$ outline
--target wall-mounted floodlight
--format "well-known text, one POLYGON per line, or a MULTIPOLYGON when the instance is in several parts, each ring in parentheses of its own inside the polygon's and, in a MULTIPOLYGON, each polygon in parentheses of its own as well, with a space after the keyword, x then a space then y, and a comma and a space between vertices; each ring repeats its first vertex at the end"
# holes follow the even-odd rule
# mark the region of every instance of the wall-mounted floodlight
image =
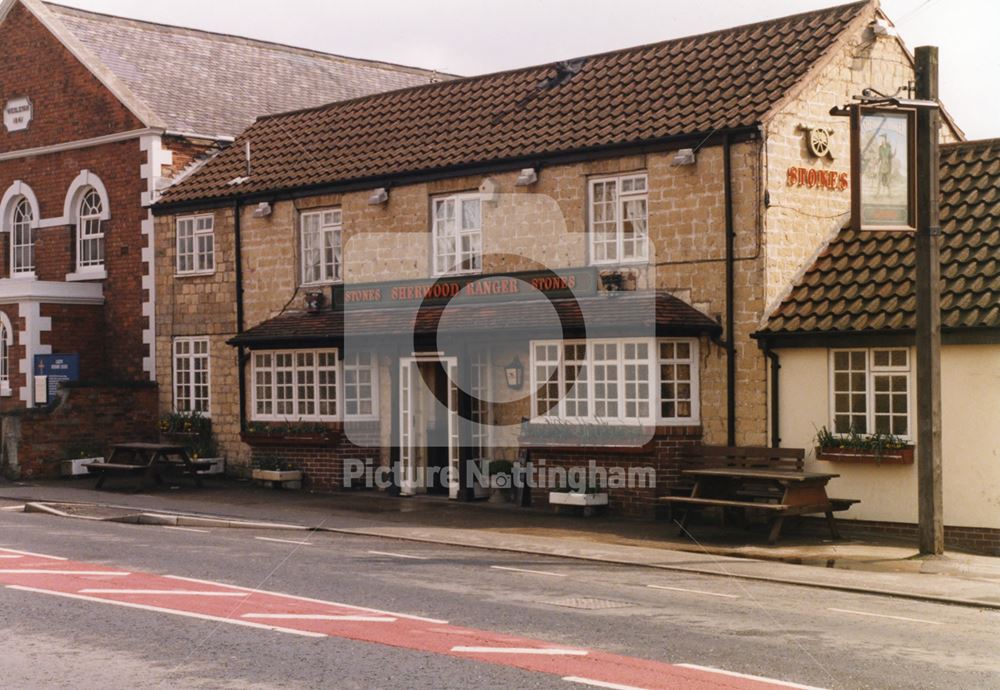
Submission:
POLYGON ((255 208, 252 214, 254 218, 263 218, 271 215, 272 211, 272 205, 268 202, 260 202, 255 208))
POLYGON ((535 183, 538 179, 537 171, 533 168, 526 168, 521 170, 518 177, 515 182, 516 186, 527 186, 535 183))
POLYGON ((696 162, 696 154, 694 149, 688 148, 678 150, 671 161, 670 165, 675 166, 685 166, 694 165, 696 162))
POLYGON ((384 188, 375 189, 368 199, 368 205, 381 205, 387 203, 389 198, 388 191, 384 188))

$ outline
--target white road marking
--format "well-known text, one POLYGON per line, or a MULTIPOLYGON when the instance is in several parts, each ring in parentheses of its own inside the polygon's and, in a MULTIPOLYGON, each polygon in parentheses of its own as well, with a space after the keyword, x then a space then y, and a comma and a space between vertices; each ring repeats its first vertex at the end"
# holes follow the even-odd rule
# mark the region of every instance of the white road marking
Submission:
POLYGON ((585 650, 581 650, 554 648, 501 647, 455 646, 450 650, 454 652, 473 653, 495 653, 529 655, 583 656, 590 654, 585 650))
POLYGON ((183 527, 164 525, 163 528, 168 530, 183 531, 199 533, 210 533, 212 530, 193 528, 187 527, 183 527))
POLYGON ((24 557, 21 555, 5 554, 0 554, 0 559, 20 559, 24 557))
POLYGON ((295 600, 332 606, 402 618, 433 624, 447 625, 449 621, 388 611, 367 607, 282 593, 215 582, 207 580, 171 575, 165 575, 166 578, 193 583, 222 587, 226 587, 239 590, 295 600))
POLYGON ((89 594, 115 594, 138 595, 153 595, 157 596, 164 595, 202 596, 233 597, 249 597, 249 593, 238 592, 216 591, 178 590, 132 589, 101 589, 89 588, 79 590, 80 593, 89 594))
POLYGON ((490 568, 505 571, 518 572, 523 573, 557 577, 566 577, 566 574, 557 573, 548 571, 544 571, 502 566, 495 565, 491 565, 490 568))
POLYGON ((20 504, 22 505, 7 506, 0 509, 0 510, 5 511, 23 511, 26 505, 20 504))
POLYGON ((865 616, 875 617, 910 622, 922 623, 936 625, 944 624, 940 621, 933 621, 922 619, 883 614, 836 608, 828 608, 829 611, 865 616))
POLYGON ((626 685, 613 683, 586 678, 573 676, 562 677, 564 681, 612 690, 646 690, 637 686, 626 685))
POLYGON ((367 553, 371 554, 405 559, 420 560, 428 560, 428 557, 400 553, 379 551, 369 550, 367 553))
POLYGON ((279 538, 264 537, 257 536, 255 539, 263 541, 299 545, 312 545, 312 542, 281 539, 279 538))
POLYGON ((683 668, 702 671, 767 683, 775 684, 783 687, 792 688, 798 690, 823 690, 822 688, 806 685, 765 677, 728 671, 711 667, 704 666, 693 664, 676 664, 676 666, 683 668))
POLYGON ((302 614, 284 614, 262 613, 247 613, 240 616, 243 618, 262 619, 285 620, 307 620, 330 621, 371 622, 396 622, 398 619, 394 617, 378 616, 346 615, 302 614))
POLYGON ((67 558, 55 556, 20 550, 12 549, 4 547, 0 547, 0 551, 12 554, 17 554, 53 560, 62 561, 68 560, 67 558))
POLYGON ((665 590, 704 595, 726 598, 739 598, 739 595, 712 592, 668 586, 649 584, 646 587, 661 590, 665 590))
POLYGON ((131 574, 130 572, 107 571, 63 570, 29 569, 0 569, 0 574, 32 574, 36 575, 40 574, 53 575, 74 575, 97 576, 127 576, 131 574))
POLYGON ((325 634, 288 628, 241 620, 177 610, 160 607, 63 592, 16 585, 7 585, 7 589, 52 595, 67 598, 125 607, 154 612, 212 621, 275 631, 309 637, 328 637, 325 634))

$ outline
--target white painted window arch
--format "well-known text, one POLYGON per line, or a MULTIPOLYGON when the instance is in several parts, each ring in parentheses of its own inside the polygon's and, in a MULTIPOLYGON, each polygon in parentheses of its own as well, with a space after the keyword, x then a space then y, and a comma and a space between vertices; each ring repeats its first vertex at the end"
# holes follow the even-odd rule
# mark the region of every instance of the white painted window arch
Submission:
POLYGON ((106 189, 100 178, 90 171, 83 170, 72 182, 67 193, 64 209, 64 217, 75 229, 75 244, 76 268, 77 272, 99 271, 104 269, 105 251, 104 222, 110 219, 110 204, 106 189))
POLYGON ((15 181, 5 192, 0 202, 0 229, 10 234, 10 250, 11 257, 10 276, 30 277, 34 275, 34 242, 41 218, 37 198, 30 186, 22 181, 15 181))
POLYGON ((6 313, 0 311, 0 395, 5 396, 11 395, 10 378, 10 364, 9 357, 10 349, 13 344, 13 331, 11 322, 6 313))

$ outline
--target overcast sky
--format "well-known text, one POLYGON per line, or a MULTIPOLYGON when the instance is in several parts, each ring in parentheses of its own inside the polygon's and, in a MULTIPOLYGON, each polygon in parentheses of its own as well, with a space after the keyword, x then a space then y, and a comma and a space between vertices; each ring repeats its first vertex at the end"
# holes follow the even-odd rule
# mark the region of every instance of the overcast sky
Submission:
MULTIPOLYGON (((502 70, 674 38, 838 4, 837 0, 558 0, 293 0, 172 0, 157 3, 133 0, 58 0, 64 4, 131 17, 251 37, 351 56, 384 60, 466 75, 502 70)), ((939 45, 942 101, 970 139, 1000 136, 1000 51, 996 50, 1000 13, 998 0, 883 0, 882 4, 908 46, 939 45)))

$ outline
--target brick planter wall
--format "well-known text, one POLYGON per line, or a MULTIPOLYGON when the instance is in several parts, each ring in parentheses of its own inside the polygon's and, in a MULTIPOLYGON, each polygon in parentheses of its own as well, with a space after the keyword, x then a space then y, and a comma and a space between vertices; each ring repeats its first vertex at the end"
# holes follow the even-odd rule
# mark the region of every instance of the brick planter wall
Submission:
MULTIPOLYGON (((622 468, 626 471, 649 467, 655 471, 655 485, 646 487, 630 486, 620 488, 611 486, 606 490, 609 495, 608 511, 613 514, 646 519, 656 519, 658 512, 658 497, 668 494, 673 489, 683 486, 684 482, 681 476, 682 462, 677 456, 679 448, 700 444, 702 440, 702 427, 662 427, 657 429, 653 441, 642 449, 630 449, 618 452, 611 448, 531 447, 531 455, 534 468, 540 474, 559 467, 569 472, 572 468, 585 468, 588 472, 591 462, 597 468, 622 468)), ((533 489, 533 500, 536 505, 547 506, 549 488, 533 489)), ((539 482, 546 481, 549 477, 539 477, 539 482)))
POLYGON ((277 457, 303 472, 303 487, 312 490, 326 491, 342 489, 344 485, 344 462, 348 459, 364 460, 369 457, 377 465, 380 454, 378 423, 365 424, 351 424, 350 433, 332 431, 327 437, 286 437, 243 435, 241 439, 251 447, 251 464, 265 456, 277 457), (363 441, 359 446, 355 441, 363 441))
MULTIPOLYGON (((919 540, 917 524, 845 519, 839 516, 837 523, 842 536, 849 538, 889 538, 912 542, 915 548, 919 540)), ((956 526, 944 526, 946 549, 963 551, 1000 557, 1000 529, 956 526)), ((802 530, 810 534, 829 534, 825 519, 809 516, 801 518, 802 530)))
POLYGON ((3 453, 0 465, 3 475, 11 479, 59 476, 61 460, 70 459, 74 448, 91 445, 103 448, 105 457, 111 444, 122 442, 157 440, 157 390, 155 384, 141 384, 78 386, 60 389, 56 405, 52 408, 23 410, 0 416, 3 433, 3 453))

